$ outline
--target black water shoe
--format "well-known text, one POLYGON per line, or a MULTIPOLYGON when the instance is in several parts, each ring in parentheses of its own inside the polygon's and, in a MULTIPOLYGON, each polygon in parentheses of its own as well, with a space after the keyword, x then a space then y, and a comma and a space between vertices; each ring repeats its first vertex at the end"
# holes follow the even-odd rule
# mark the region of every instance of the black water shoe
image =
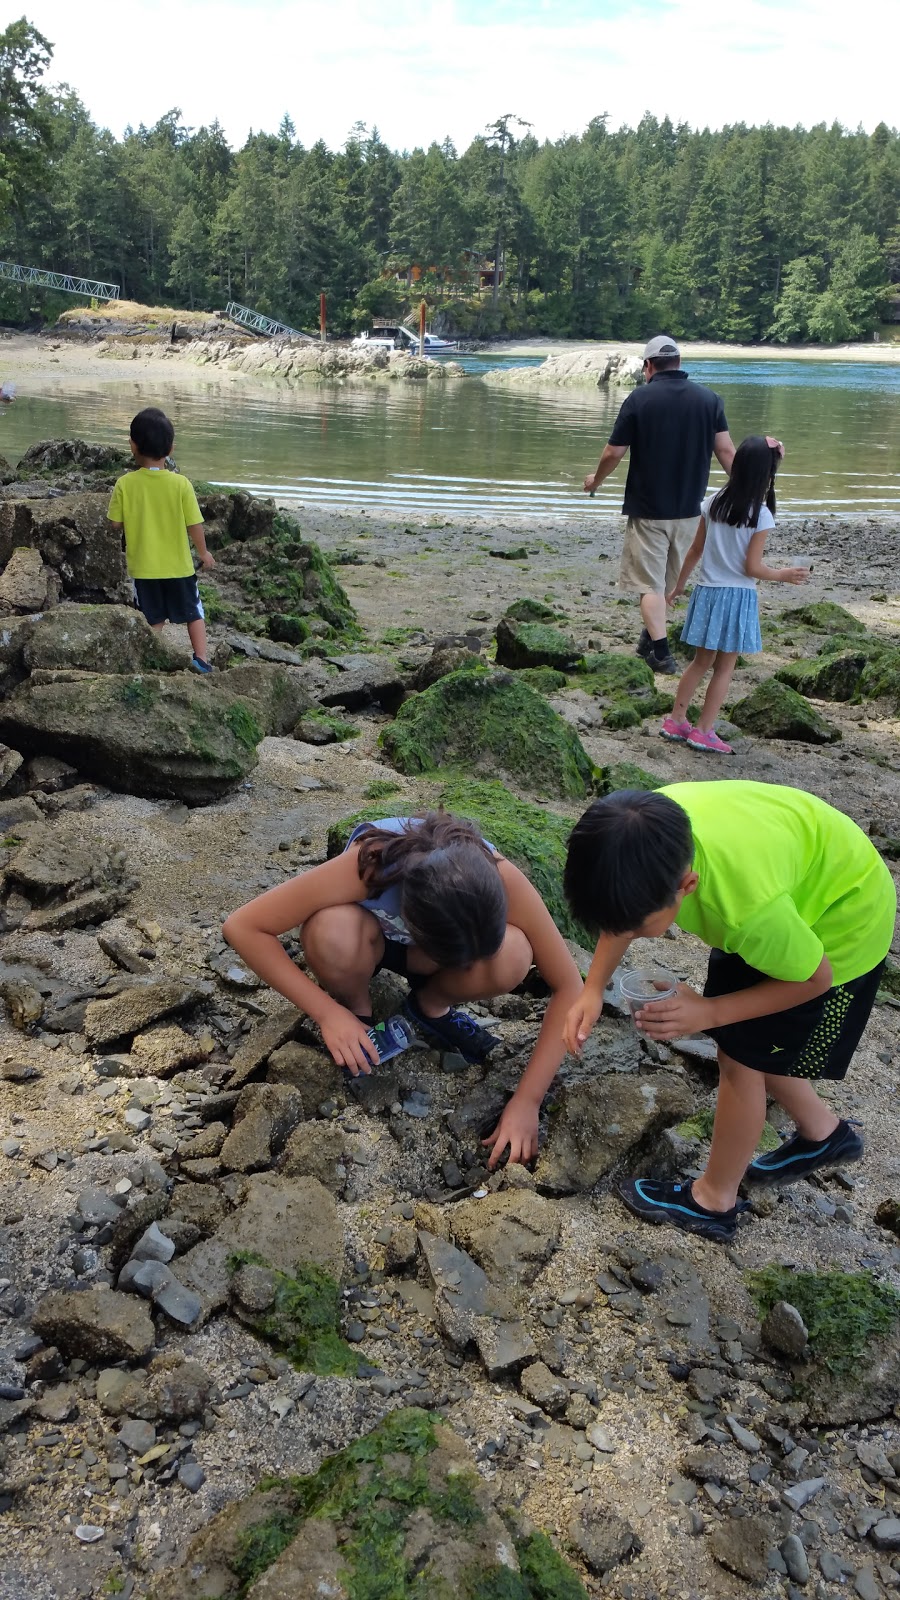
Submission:
POLYGON ((744 1181, 752 1185, 785 1184, 797 1181, 819 1169, 843 1166, 860 1160, 865 1152, 864 1140, 851 1122, 842 1119, 827 1140, 816 1142, 808 1140, 796 1133, 777 1149, 754 1160, 746 1171, 744 1181))
POLYGON ((713 1212, 702 1207, 693 1199, 691 1183, 681 1184, 640 1178, 626 1180, 620 1185, 619 1194, 628 1209, 643 1220, 655 1224, 667 1223, 684 1231, 720 1242, 729 1242, 734 1238, 738 1217, 747 1207, 747 1202, 739 1202, 727 1212, 713 1212))
POLYGON ((458 1052, 469 1064, 481 1064, 500 1040, 481 1026, 465 1012, 453 1007, 439 1017, 429 1017, 423 1013, 414 995, 410 994, 403 1008, 403 1012, 418 1033, 445 1050, 458 1052))

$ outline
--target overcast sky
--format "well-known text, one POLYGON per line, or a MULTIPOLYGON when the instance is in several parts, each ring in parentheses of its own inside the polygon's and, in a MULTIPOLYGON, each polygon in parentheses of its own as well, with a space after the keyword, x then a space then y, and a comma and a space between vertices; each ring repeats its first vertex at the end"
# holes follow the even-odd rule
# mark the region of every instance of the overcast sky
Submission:
POLYGON ((51 77, 74 86, 95 120, 120 136, 127 125, 151 124, 175 105, 193 128, 219 117, 231 142, 240 144, 250 129, 273 130, 287 111, 304 145, 320 138, 338 148, 357 119, 378 129, 390 147, 402 149, 450 136, 461 150, 495 117, 510 111, 531 122, 539 139, 580 132, 593 116, 608 111, 611 126, 636 123, 645 110, 699 127, 736 122, 810 125, 823 121, 867 128, 897 119, 896 53, 888 44, 898 16, 895 0, 637 0, 306 0, 133 0, 96 14, 67 0, 26 0, 26 16, 56 45, 51 77))

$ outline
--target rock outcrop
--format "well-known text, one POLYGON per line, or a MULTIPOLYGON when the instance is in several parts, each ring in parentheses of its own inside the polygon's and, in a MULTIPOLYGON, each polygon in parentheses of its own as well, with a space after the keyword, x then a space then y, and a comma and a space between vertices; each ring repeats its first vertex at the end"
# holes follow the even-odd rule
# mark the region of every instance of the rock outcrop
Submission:
POLYGON ((256 764, 256 747, 263 735, 250 701, 230 693, 226 684, 204 680, 187 673, 121 675, 67 672, 33 677, 0 704, 0 737, 24 754, 50 754, 73 763, 82 774, 117 789, 151 797, 178 799, 189 805, 203 805, 221 797, 247 776, 256 764))
POLYGON ((489 371, 482 380, 493 385, 531 388, 547 386, 570 387, 607 387, 632 388, 641 383, 643 367, 640 355, 622 351, 581 349, 550 354, 540 366, 507 366, 489 371))

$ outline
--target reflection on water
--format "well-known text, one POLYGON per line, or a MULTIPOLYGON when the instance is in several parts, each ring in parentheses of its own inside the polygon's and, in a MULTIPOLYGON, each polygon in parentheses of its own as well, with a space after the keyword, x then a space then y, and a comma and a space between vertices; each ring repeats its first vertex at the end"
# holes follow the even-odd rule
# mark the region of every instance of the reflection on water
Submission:
MULTIPOLYGON (((180 467, 196 479, 241 486, 293 500, 410 513, 548 516, 586 509, 580 480, 596 463, 622 397, 621 392, 548 390, 540 393, 509 391, 466 380, 412 384, 292 386, 217 379, 180 381, 175 369, 152 393, 143 383, 54 379, 35 395, 24 380, 15 406, 0 411, 0 451, 14 460, 37 439, 80 436, 106 442, 124 442, 130 416, 145 404, 160 403, 171 413, 177 429, 176 452, 180 467)), ((691 374, 720 391, 735 441, 749 433, 774 433, 784 439, 788 454, 779 476, 779 514, 900 513, 900 376, 896 367, 867 363, 780 361, 706 361, 690 364, 691 374)), ((624 469, 601 487, 592 505, 605 513, 620 509, 624 469)), ((484 358, 472 358, 467 367, 485 366, 484 358)))

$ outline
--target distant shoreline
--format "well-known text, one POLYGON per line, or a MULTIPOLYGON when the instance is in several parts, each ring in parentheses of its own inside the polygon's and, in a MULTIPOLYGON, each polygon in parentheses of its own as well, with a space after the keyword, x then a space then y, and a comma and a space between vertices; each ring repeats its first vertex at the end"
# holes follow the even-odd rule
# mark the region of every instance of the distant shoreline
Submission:
MULTIPOLYGON (((787 347, 770 345, 736 345, 703 341, 682 341, 679 347, 686 365, 692 360, 724 359, 751 360, 791 360, 869 362, 900 365, 900 341, 893 343, 852 344, 836 346, 787 347)), ((477 355, 537 356, 568 352, 590 352, 603 353, 622 350, 630 355, 641 355, 644 343, 612 340, 567 340, 537 338, 489 342, 479 347, 477 355)))

